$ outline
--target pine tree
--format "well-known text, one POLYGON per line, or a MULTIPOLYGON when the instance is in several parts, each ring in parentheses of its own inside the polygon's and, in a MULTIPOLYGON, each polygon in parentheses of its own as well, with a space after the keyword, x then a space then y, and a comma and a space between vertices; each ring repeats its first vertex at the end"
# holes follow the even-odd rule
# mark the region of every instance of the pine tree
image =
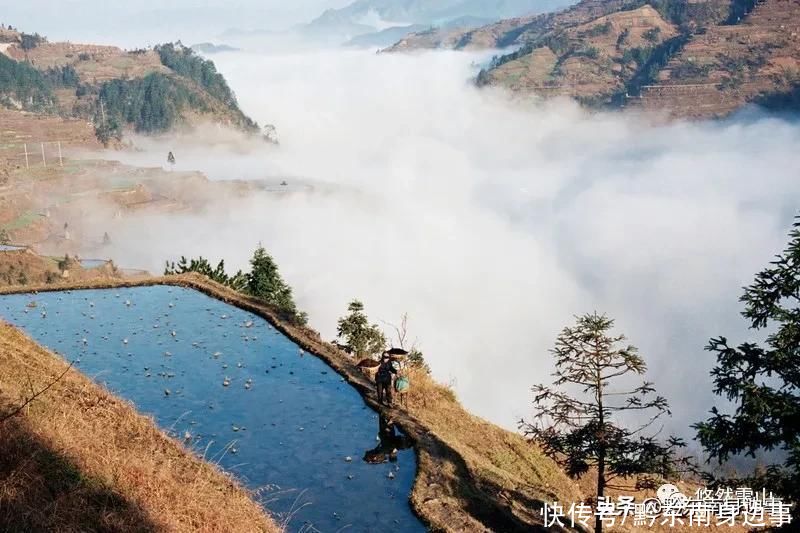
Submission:
POLYGON ((247 276, 246 292, 254 296, 260 298, 281 310, 287 317, 296 322, 303 325, 308 321, 305 313, 299 312, 294 301, 292 289, 283 279, 274 260, 260 244, 255 251, 250 263, 251 271, 247 276))
POLYGON ((233 275, 228 275, 225 269, 225 265, 224 260, 220 260, 216 267, 212 268, 211 263, 202 256, 189 260, 183 255, 177 263, 173 262, 167 261, 165 266, 164 275, 178 275, 192 272, 201 274, 216 282, 227 286, 239 292, 244 292, 247 287, 247 276, 240 270, 233 275))
MULTIPOLYGON (((670 477, 676 474, 678 466, 688 461, 676 459, 675 450, 685 444, 680 439, 671 438, 663 445, 653 436, 648 436, 643 433, 663 416, 670 414, 666 398, 655 394, 653 384, 645 381, 639 386, 611 386, 616 382, 630 383, 632 377, 641 376, 646 372, 646 364, 634 346, 624 344, 626 339, 624 335, 610 336, 613 319, 595 313, 577 317, 576 326, 565 328, 557 339, 553 352, 556 367, 553 386, 535 385, 533 389, 537 424, 520 421, 520 427, 526 435, 541 445, 545 453, 563 466, 570 477, 579 478, 596 468, 596 498, 604 498, 606 488, 618 488, 612 482, 619 478, 636 478, 636 488, 652 488, 656 482, 655 476, 670 477), (621 426, 619 420, 632 410, 646 413, 647 421, 632 429, 621 426)), ((602 532, 602 522, 598 516, 594 525, 597 533, 602 532)))
POLYGON ((735 347, 724 337, 711 338, 706 350, 716 354, 717 362, 711 373, 714 381, 714 392, 736 406, 732 414, 723 413, 716 407, 712 407, 710 419, 695 425, 698 439, 711 458, 723 462, 736 455, 745 454, 753 457, 760 451, 781 450, 772 457, 780 457, 783 463, 769 466, 763 473, 746 481, 752 487, 773 491, 794 503, 794 520, 800 519, 800 218, 797 217, 789 234, 789 242, 785 250, 774 259, 769 266, 757 274, 753 283, 745 288, 740 300, 744 305, 743 316, 749 321, 751 329, 770 332, 762 344, 747 342, 735 347))
POLYGON ((338 320, 337 337, 344 339, 355 355, 359 358, 375 356, 383 352, 386 346, 386 338, 378 326, 374 324, 370 325, 367 316, 364 312, 364 303, 354 299, 348 306, 349 315, 338 320))

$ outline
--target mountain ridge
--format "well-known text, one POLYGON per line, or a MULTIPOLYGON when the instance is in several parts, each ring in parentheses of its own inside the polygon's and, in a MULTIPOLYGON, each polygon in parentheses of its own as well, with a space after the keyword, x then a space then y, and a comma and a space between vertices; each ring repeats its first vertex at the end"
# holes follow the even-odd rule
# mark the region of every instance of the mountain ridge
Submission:
POLYGON ((758 103, 773 107, 798 109, 798 90, 800 76, 800 2, 793 0, 584 0, 560 12, 504 20, 469 31, 416 33, 399 41, 383 52, 403 52, 429 48, 469 50, 514 47, 518 49, 497 56, 477 77, 478 85, 503 87, 517 93, 544 96, 568 96, 592 107, 626 107, 662 112, 677 118, 711 118, 724 116, 750 103, 758 103))
POLYGON ((394 28, 394 32, 400 32, 400 28, 411 27, 409 33, 418 30, 417 26, 449 29, 454 27, 469 28, 500 18, 541 12, 566 5, 573 0, 478 0, 357 0, 344 7, 337 9, 328 9, 300 29, 305 33, 318 36, 336 34, 346 36, 345 41, 349 41, 361 35, 377 33, 394 28))

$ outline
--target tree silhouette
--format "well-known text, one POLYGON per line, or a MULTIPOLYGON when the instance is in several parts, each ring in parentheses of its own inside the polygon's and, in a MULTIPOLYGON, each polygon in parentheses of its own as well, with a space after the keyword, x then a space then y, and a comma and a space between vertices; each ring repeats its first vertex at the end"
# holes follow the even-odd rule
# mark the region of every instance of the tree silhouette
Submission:
MULTIPOLYGON (((524 433, 542 446, 544 452, 563 466, 570 477, 579 478, 596 468, 596 498, 604 498, 606 488, 622 488, 613 484, 614 479, 636 477, 636 488, 652 488, 657 481, 655 476, 669 477, 675 475, 679 464, 687 464, 687 459, 677 459, 674 452, 685 444, 682 440, 670 437, 665 445, 643 433, 663 416, 669 414, 667 399, 656 394, 652 383, 644 381, 639 386, 629 384, 646 372, 646 364, 634 346, 625 344, 625 335, 610 336, 614 321, 606 316, 595 313, 578 317, 575 326, 565 328, 558 337, 553 352, 556 368, 552 386, 538 385, 533 386, 536 424, 520 421, 520 427, 524 433), (618 421, 629 412, 647 412, 647 421, 632 429, 620 426, 618 421)), ((602 522, 597 515, 595 525, 596 533, 602 532, 602 522)))
POLYGON ((747 342, 734 348, 725 337, 712 338, 705 349, 716 354, 717 363, 711 374, 714 381, 714 392, 736 406, 732 414, 725 414, 713 406, 710 418, 695 425, 698 439, 710 457, 722 463, 731 457, 742 453, 754 457, 757 451, 781 450, 782 464, 773 464, 747 481, 751 486, 776 492, 794 503, 794 518, 800 519, 800 386, 800 217, 797 217, 789 234, 789 245, 762 271, 757 274, 753 283, 745 289, 740 299, 745 308, 742 314, 750 323, 752 329, 770 331, 763 345, 747 342))

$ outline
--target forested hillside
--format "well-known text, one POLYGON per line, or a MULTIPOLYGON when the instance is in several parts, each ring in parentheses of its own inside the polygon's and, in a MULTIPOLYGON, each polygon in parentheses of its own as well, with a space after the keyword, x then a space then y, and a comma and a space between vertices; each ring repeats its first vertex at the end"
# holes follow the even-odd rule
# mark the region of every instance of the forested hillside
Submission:
POLYGON ((14 109, 55 114, 91 121, 95 126, 98 138, 105 143, 121 138, 125 130, 147 133, 161 133, 200 118, 222 123, 250 132, 258 132, 258 125, 241 111, 234 94, 212 61, 204 59, 179 43, 160 45, 148 50, 143 49, 126 51, 114 47, 53 43, 38 35, 27 35, 3 26, 0 36, 0 105, 14 109))
POLYGON ((0 53, 0 105, 7 107, 20 107, 31 110, 42 111, 52 110, 55 105, 55 97, 52 91, 52 84, 48 82, 44 75, 26 63, 19 63, 0 53))

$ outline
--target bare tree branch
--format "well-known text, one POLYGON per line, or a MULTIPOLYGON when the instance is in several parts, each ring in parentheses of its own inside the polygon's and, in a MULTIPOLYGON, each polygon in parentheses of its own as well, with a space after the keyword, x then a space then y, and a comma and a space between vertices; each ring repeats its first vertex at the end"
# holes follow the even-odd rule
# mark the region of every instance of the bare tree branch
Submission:
POLYGON ((29 397, 19 406, 9 413, 0 417, 0 424, 1 424, 22 412, 25 407, 26 407, 40 396, 46 392, 54 385, 64 377, 74 365, 74 361, 71 361, 65 370, 60 375, 50 382, 43 388, 37 392, 34 393, 29 397))

